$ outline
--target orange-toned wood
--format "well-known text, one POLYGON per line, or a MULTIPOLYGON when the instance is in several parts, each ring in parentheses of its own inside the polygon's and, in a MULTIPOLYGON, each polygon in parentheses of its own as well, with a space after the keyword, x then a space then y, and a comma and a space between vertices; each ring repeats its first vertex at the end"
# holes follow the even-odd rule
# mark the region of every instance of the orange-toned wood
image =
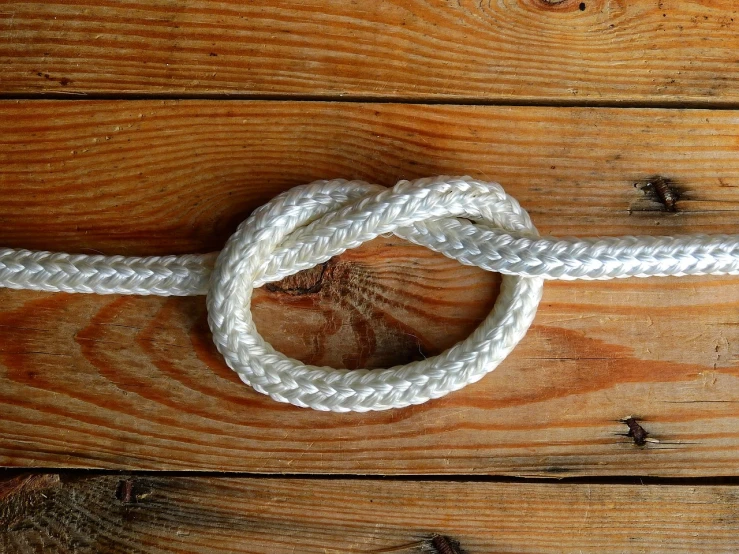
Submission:
POLYGON ((48 92, 117 94, 126 93, 287 95, 333 97, 590 102, 737 102, 739 86, 737 5, 730 0, 683 2, 679 0, 542 0, 502 1, 454 0, 372 1, 304 0, 293 2, 269 0, 216 2, 203 0, 107 1, 44 0, 27 2, 4 2, 0 14, 0 92, 8 94, 48 92))
POLYGON ((702 553, 733 552, 739 549, 738 498, 735 486, 549 484, 366 480, 260 479, 118 475, 75 477, 63 474, 19 475, 0 487, 0 547, 6 552, 27 553, 51 548, 61 552, 245 552, 341 554, 352 553, 528 553, 532 554, 652 552, 702 553))
POLYGON ((218 249, 243 218, 278 192, 317 179, 342 177, 392 185, 399 179, 440 174, 467 174, 500 182, 529 210, 542 233, 565 235, 673 234, 691 232, 736 232, 739 186, 739 117, 735 111, 400 105, 319 102, 182 101, 0 101, 0 186, 0 236, 3 246, 128 254, 183 253, 218 249), (645 184, 655 175, 663 175, 681 196, 672 214, 645 184))
MULTIPOLYGON (((244 386, 217 355, 207 331, 204 300, 85 296, 0 290, 0 463, 4 465, 270 472, 562 475, 736 475, 739 420, 739 279, 709 277, 548 284, 532 331, 497 371, 465 390, 418 407, 373 414, 324 414, 276 403, 244 386), (635 415, 653 441, 638 447, 620 418, 635 415)), ((366 178, 388 185, 400 178, 447 173, 466 173, 498 180, 529 209, 542 233, 607 235, 637 233, 735 232, 739 199, 738 120, 732 111, 514 108, 271 102, 41 102, 1 104, 0 245, 127 254, 171 253, 214 250, 249 211, 282 189, 321 177, 366 178), (664 175, 681 194, 671 213, 643 185, 654 174, 664 175)), ((381 238, 314 271, 256 294, 254 311, 258 326, 276 347, 307 361, 350 367, 388 365, 435 353, 466 335, 495 301, 497 278, 396 240, 381 238)))

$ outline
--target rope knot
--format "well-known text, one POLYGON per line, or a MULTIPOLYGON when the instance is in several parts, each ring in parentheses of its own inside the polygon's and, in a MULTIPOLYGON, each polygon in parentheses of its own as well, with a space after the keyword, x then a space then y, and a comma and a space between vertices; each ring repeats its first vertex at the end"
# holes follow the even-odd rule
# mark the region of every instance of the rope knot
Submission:
POLYGON ((459 389, 491 372, 524 336, 533 319, 543 288, 542 278, 505 275, 494 310, 470 337, 438 356, 402 366, 375 370, 345 370, 305 365, 274 350, 257 332, 249 309, 253 289, 314 266, 382 234, 390 233, 468 264, 490 269, 478 241, 480 233, 501 232, 534 238, 539 236, 526 211, 498 185, 463 177, 440 177, 401 181, 391 189, 358 181, 333 180, 316 182, 287 191, 255 211, 234 233, 217 259, 208 294, 209 321, 215 343, 229 365, 245 383, 279 401, 320 410, 343 411, 380 410, 418 404, 459 389))

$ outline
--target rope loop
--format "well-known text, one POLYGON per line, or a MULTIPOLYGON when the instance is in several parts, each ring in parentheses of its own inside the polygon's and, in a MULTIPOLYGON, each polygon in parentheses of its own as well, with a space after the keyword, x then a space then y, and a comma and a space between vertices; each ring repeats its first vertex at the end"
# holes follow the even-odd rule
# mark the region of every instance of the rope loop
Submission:
POLYGON ((356 181, 321 181, 289 190, 254 212, 233 234, 216 261, 207 300, 210 327, 217 347, 227 362, 246 384, 278 401, 315 409, 341 412, 379 410, 403 407, 437 398, 475 382, 494 369, 522 339, 532 321, 542 293, 543 279, 536 277, 505 276, 493 311, 471 336, 438 356, 389 369, 365 370, 345 370, 305 365, 278 352, 259 335, 249 311, 253 288, 280 279, 323 262, 380 235, 391 232, 438 251, 456 238, 445 234, 444 222, 450 218, 464 218, 489 226, 536 238, 537 232, 526 211, 498 185, 465 178, 437 177, 401 182, 391 189, 356 181))

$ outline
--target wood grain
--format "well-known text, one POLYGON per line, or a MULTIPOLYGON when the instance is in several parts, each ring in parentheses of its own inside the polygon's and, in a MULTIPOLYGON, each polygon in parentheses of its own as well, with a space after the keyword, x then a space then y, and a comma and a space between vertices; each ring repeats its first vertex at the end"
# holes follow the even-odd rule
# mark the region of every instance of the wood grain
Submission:
POLYGON ((445 553, 431 544, 437 534, 468 553, 604 553, 640 552, 659 553, 727 553, 739 550, 739 491, 733 486, 688 486, 421 482, 390 480, 356 480, 270 479, 112 475, 85 477, 51 474, 33 476, 19 475, 6 485, 8 490, 0 499, 0 548, 14 554, 53 550, 60 553, 135 552, 352 553, 445 553))
POLYGON ((472 0, 355 1, 305 0, 298 2, 267 0, 244 1, 169 0, 113 2, 109 1, 41 0, 25 2, 4 2, 0 14, 0 91, 5 94, 52 93, 88 94, 160 93, 182 96, 200 94, 427 99, 454 99, 500 101, 736 103, 739 98, 739 41, 737 3, 727 0, 684 2, 677 0, 561 0, 486 1, 472 0))
MULTIPOLYGON (((422 406, 374 414, 323 414, 278 404, 244 386, 219 358, 208 335, 203 299, 124 298, 0 291, 0 464, 8 466, 179 469, 262 472, 562 475, 737 475, 739 439, 739 280, 719 277, 548 284, 532 331, 498 370, 472 387, 422 406), (621 419, 634 415, 653 441, 637 447, 621 419)), ((97 102, 26 101, 0 103, 0 245, 130 255, 214 250, 248 212, 280 190, 321 177, 363 178, 388 185, 400 178, 449 173, 497 179, 528 208, 542 233, 590 235, 735 232, 739 205, 739 117, 732 111, 595 109, 345 104, 334 103, 169 101, 97 102), (673 212, 653 198, 645 185, 654 174, 664 175, 681 194, 673 212)), ((275 347, 306 361, 349 367, 387 365, 437 353, 467 334, 490 308, 497 290, 497 278, 396 240, 381 238, 300 277, 257 293, 254 310, 258 326, 275 347)))

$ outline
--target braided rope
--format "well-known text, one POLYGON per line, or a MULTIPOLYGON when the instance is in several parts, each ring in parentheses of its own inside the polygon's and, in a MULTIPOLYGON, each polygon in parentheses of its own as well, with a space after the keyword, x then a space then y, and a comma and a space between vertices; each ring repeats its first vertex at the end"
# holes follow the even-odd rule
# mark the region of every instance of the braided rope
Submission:
POLYGON ((482 378, 499 364, 524 336, 534 317, 542 292, 544 279, 603 279, 676 275, 739 274, 739 235, 563 239, 540 238, 526 211, 498 185, 464 177, 443 176, 400 182, 391 189, 358 181, 330 180, 292 188, 255 211, 236 231, 219 254, 152 257, 93 256, 8 249, 0 249, 0 286, 19 289, 86 293, 179 296, 207 294, 209 321, 215 343, 229 366, 250 386, 274 399, 303 407, 341 412, 381 410, 417 404, 448 394, 482 378), (253 289, 311 267, 388 232, 467 264, 504 274, 501 291, 492 312, 468 338, 436 357, 388 369, 351 371, 305 365, 274 350, 256 330, 249 308, 253 289))

